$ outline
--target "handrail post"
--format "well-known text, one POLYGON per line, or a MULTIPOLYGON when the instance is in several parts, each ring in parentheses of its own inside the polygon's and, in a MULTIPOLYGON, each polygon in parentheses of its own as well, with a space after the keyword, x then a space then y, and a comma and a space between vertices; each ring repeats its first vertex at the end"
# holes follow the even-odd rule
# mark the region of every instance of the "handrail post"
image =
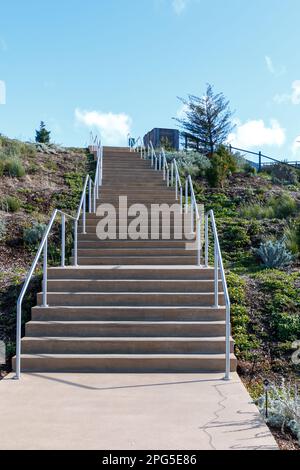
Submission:
POLYGON ((231 362, 230 358, 231 352, 231 322, 230 315, 231 317, 230 311, 230 307, 231 306, 226 303, 226 362, 225 375, 224 379, 227 381, 231 380, 230 379, 231 367, 231 362))
POLYGON ((21 321, 22 315, 21 308, 21 304, 20 300, 18 300, 17 307, 17 314, 16 335, 16 374, 13 379, 19 380, 21 375, 21 344, 22 324, 22 319, 21 321))
POLYGON ((188 200, 188 179, 186 179, 185 188, 185 213, 188 214, 188 205, 189 207, 188 200))
POLYGON ((171 186, 170 185, 170 172, 168 167, 167 169, 167 187, 171 186))
POLYGON ((66 219, 64 214, 62 214, 61 229, 61 267, 65 267, 65 233, 66 219))
POLYGON ((181 185, 180 186, 180 201, 181 215, 183 212, 183 189, 181 185))
POLYGON ((85 234, 86 234, 86 193, 85 193, 83 201, 83 222, 82 220, 83 225, 83 229, 82 233, 85 234))
POLYGON ((201 221, 200 216, 197 220, 197 256, 197 264, 200 268, 201 264, 201 221))
POLYGON ((174 181, 174 163, 172 160, 171 167, 171 187, 173 187, 174 181))
POLYGON ((208 268, 209 260, 209 216, 207 213, 205 216, 205 267, 208 268))
POLYGON ((259 151, 259 166, 258 171, 261 172, 262 168, 262 153, 263 152, 259 151))
POLYGON ((191 234, 195 233, 194 232, 194 211, 195 207, 194 205, 194 201, 191 197, 191 234))
POLYGON ((219 277, 218 273, 219 267, 218 250, 216 237, 215 236, 214 243, 214 296, 215 308, 218 308, 219 306, 219 284, 218 286, 219 277))
POLYGON ((92 181, 90 177, 89 179, 89 196, 88 194, 89 200, 89 213, 92 213, 92 181))
POLYGON ((43 301, 42 306, 44 307, 48 307, 47 302, 47 268, 48 248, 48 239, 45 240, 43 255, 43 284, 42 303, 43 301))
POLYGON ((178 200, 178 187, 179 183, 177 173, 176 174, 175 180, 176 178, 175 187, 175 198, 177 202, 178 200))
POLYGON ((93 197, 93 212, 96 213, 96 204, 97 188, 96 183, 94 184, 93 197))
POLYGON ((78 266, 78 222, 77 218, 74 222, 74 265, 75 267, 78 266))

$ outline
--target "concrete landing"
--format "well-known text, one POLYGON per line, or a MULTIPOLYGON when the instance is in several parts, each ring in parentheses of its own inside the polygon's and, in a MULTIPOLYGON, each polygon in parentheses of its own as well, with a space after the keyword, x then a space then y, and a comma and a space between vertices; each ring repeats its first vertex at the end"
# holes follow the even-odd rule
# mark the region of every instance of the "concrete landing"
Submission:
POLYGON ((237 375, 233 374, 232 382, 223 382, 221 374, 23 374, 21 381, 14 381, 11 374, 0 383, 0 449, 32 449, 37 450, 55 449, 77 449, 172 450, 234 449, 239 450, 276 450, 277 446, 270 432, 262 421, 256 408, 237 375))

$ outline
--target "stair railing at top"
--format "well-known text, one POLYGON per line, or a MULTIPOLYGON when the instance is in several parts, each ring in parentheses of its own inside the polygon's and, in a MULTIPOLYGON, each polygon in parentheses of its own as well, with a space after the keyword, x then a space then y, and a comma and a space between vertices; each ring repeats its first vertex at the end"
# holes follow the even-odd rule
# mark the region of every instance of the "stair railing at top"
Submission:
POLYGON ((91 152, 96 153, 97 163, 94 182, 89 174, 86 176, 80 201, 77 212, 75 216, 66 213, 58 209, 53 210, 51 217, 42 239, 31 267, 27 274, 20 294, 17 303, 16 348, 16 370, 15 379, 20 379, 21 373, 21 346, 22 324, 22 306, 24 297, 27 291, 28 287, 41 256, 43 255, 42 306, 48 307, 47 299, 48 295, 47 285, 48 251, 48 239, 52 228, 58 217, 61 217, 61 267, 65 267, 66 218, 74 221, 74 266, 78 266, 78 224, 82 216, 82 233, 86 234, 86 212, 92 213, 96 213, 96 202, 99 197, 99 188, 102 184, 103 158, 103 148, 100 140, 96 136, 89 148, 91 152))
MULTIPOLYGON (((191 229, 191 233, 195 234, 196 241, 197 263, 198 267, 203 267, 201 263, 202 258, 202 253, 205 263, 205 268, 209 268, 209 228, 211 225, 214 248, 213 260, 214 266, 214 307, 219 309, 219 272, 220 274, 224 294, 226 310, 226 350, 225 354, 226 358, 225 373, 225 380, 230 380, 231 362, 231 307, 226 278, 216 224, 214 214, 212 210, 205 214, 205 221, 202 220, 197 203, 192 179, 189 173, 185 180, 185 202, 184 211, 186 216, 190 217, 191 229), (204 243, 202 243, 201 230, 204 221, 205 229, 204 243)), ((141 158, 146 158, 151 159, 151 166, 154 170, 163 172, 163 180, 166 181, 168 187, 174 187, 175 182, 175 199, 178 200, 178 194, 180 194, 180 205, 183 210, 183 192, 180 174, 175 157, 171 163, 171 170, 168 163, 164 149, 161 149, 158 156, 151 141, 149 143, 146 150, 142 140, 139 136, 132 151, 141 152, 141 158), (140 146, 137 145, 140 141, 140 146)))

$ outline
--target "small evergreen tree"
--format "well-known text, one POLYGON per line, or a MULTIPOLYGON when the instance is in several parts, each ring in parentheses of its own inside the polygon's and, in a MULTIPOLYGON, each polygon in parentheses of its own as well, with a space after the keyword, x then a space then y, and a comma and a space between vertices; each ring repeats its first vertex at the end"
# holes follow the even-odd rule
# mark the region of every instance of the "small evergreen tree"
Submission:
POLYGON ((182 129, 182 135, 185 139, 186 144, 188 148, 204 153, 205 155, 212 156, 219 145, 225 142, 229 134, 234 128, 231 122, 232 113, 229 107, 229 103, 222 93, 215 94, 212 86, 208 84, 205 94, 200 98, 193 95, 188 95, 188 99, 179 98, 187 109, 185 118, 175 118, 182 129))
POLYGON ((48 144, 50 143, 50 136, 51 132, 46 130, 45 123, 42 121, 41 121, 39 130, 36 130, 36 135, 35 139, 37 143, 41 143, 48 144))

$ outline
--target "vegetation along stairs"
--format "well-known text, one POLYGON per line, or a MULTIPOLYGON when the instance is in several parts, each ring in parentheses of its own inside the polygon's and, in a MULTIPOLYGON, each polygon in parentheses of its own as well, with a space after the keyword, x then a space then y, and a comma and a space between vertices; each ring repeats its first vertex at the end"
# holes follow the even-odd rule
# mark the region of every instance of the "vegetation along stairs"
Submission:
MULTIPOLYGON (((161 220, 156 238, 151 237, 150 223, 144 239, 124 239, 119 234, 134 217, 128 216, 128 222, 122 212, 122 206, 117 208, 117 215, 122 214, 116 230, 116 240, 100 240, 96 233, 97 225, 105 216, 97 211, 87 210, 85 196, 78 227, 78 240, 73 253, 72 266, 48 267, 44 276, 44 287, 47 291, 47 302, 43 292, 38 294, 37 305, 32 310, 32 320, 26 324, 25 335, 21 342, 19 352, 22 371, 64 372, 224 372, 226 364, 226 310, 224 291, 219 266, 217 270, 218 280, 214 267, 206 266, 202 256, 201 267, 197 265, 197 250, 186 250, 186 238, 182 235, 181 240, 175 237, 175 220, 168 240, 164 236, 161 220)), ((174 189, 171 183, 174 171, 166 161, 160 162, 153 149, 141 149, 138 153, 128 148, 103 147, 102 152, 102 170, 100 194, 95 191, 90 193, 90 205, 94 194, 95 210, 102 204, 118 205, 120 196, 127 196, 129 204, 143 204, 149 208, 151 204, 175 204, 174 189)), ((230 370, 235 371, 236 361, 233 351, 233 342, 230 336, 230 370)))

